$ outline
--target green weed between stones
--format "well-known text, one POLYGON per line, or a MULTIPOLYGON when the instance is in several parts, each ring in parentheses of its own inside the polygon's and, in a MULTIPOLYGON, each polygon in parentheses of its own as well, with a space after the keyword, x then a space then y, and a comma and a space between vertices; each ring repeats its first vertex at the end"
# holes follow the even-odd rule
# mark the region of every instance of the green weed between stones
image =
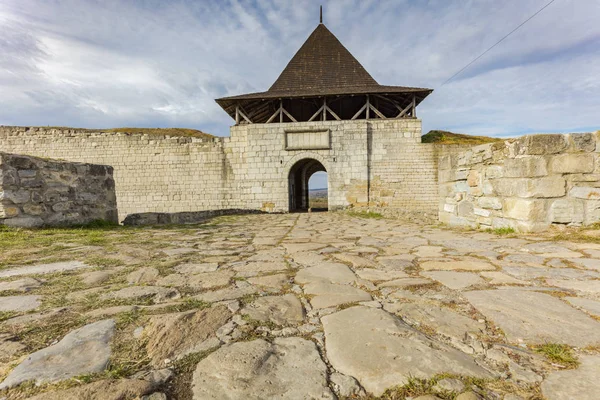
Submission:
POLYGON ((566 367, 572 368, 576 368, 579 364, 579 362, 569 346, 563 344, 551 343, 546 343, 535 348, 536 352, 543 354, 551 361, 555 363, 558 363, 566 367))
POLYGON ((501 236, 511 235, 516 234, 516 232, 514 228, 510 227, 500 227, 502 228, 488 229, 487 228, 486 232, 495 234, 501 236))
POLYGON ((352 217, 366 218, 369 219, 381 219, 385 217, 381 214, 376 212, 368 211, 348 211, 347 214, 348 215, 352 217))

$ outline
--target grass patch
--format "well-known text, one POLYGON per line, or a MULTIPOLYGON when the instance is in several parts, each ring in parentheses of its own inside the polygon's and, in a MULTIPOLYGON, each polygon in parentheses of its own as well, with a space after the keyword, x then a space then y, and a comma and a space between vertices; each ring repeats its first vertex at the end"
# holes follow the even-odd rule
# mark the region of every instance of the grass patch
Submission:
POLYGON ((189 354, 174 362, 173 366, 174 370, 178 373, 190 373, 194 371, 197 364, 213 352, 218 349, 218 347, 214 347, 201 352, 193 353, 189 354))
POLYGON ((450 132, 441 130, 432 130, 421 137, 423 143, 453 144, 458 144, 477 145, 502 141, 502 139, 483 136, 475 136, 450 132))
POLYGON ((574 368, 578 366, 579 362, 569 346, 563 344, 551 343, 547 343, 536 347, 535 351, 546 356, 550 361, 563 365, 570 368, 574 368))
POLYGON ((493 233, 500 236, 511 235, 516 234, 516 232, 514 228, 510 227, 500 227, 502 228, 488 229, 487 228, 486 232, 491 233, 493 233))
POLYGON ((11 318, 17 315, 18 315, 18 313, 11 311, 0 311, 0 322, 2 322, 11 318))
POLYGON ((198 310, 198 311, 203 309, 210 308, 211 304, 202 300, 191 298, 187 298, 182 302, 165 308, 165 312, 182 312, 192 310, 198 310))
POLYGON ((381 214, 381 213, 369 211, 348 211, 347 214, 352 217, 366 218, 371 219, 381 219, 385 217, 381 214))

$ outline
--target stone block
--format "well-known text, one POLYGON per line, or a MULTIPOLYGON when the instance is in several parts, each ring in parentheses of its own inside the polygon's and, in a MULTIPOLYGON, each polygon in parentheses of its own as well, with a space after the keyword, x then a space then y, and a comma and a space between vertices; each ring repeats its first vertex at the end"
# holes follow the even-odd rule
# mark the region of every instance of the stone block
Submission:
POLYGON ((569 192, 569 196, 576 198, 590 200, 600 200, 600 188, 585 186, 579 186, 577 187, 573 187, 569 192))
POLYGON ((0 192, 0 200, 2 199, 9 200, 16 204, 22 204, 28 202, 30 199, 30 191, 23 189, 15 189, 17 190, 10 189, 6 189, 2 192, 0 192))
POLYGON ((592 133, 574 133, 570 135, 573 141, 573 149, 577 151, 588 152, 594 152, 597 147, 596 139, 596 135, 592 133))
POLYGON ((499 196, 529 198, 533 197, 548 198, 565 196, 566 190, 566 183, 565 179, 559 176, 551 176, 542 178, 515 178, 509 179, 507 178, 491 181, 495 191, 499 196))
POLYGON ((566 198, 565 198, 552 201, 549 210, 550 221, 554 223, 561 223, 565 224, 572 223, 582 223, 584 219, 584 207, 583 200, 566 198))
POLYGON ((21 213, 18 207, 9 205, 10 206, 4 206, 0 205, 0 218, 12 218, 17 216, 21 213))
POLYGON ((503 167, 495 165, 494 165, 487 167, 485 170, 485 177, 489 179, 493 179, 502 178, 504 175, 504 171, 503 167))
POLYGON ((456 213, 456 205, 452 204, 444 204, 443 209, 445 212, 452 213, 452 214, 456 213))
POLYGON ((485 217, 489 217, 491 214, 492 213, 488 210, 480 208, 474 208, 474 211, 473 211, 475 215, 485 217))
POLYGON ((503 200, 503 207, 505 217, 522 221, 535 222, 544 222, 547 218, 544 200, 519 199, 513 198, 508 198, 503 200))
POLYGON ((496 197, 482 197, 478 199, 478 204, 481 208, 498 210, 502 209, 502 200, 496 197))
POLYGON ((484 181, 482 185, 482 193, 487 196, 492 195, 495 193, 494 190, 493 185, 488 181, 484 181))
POLYGON ((569 174, 576 173, 590 173, 594 171, 595 161, 595 154, 561 154, 553 156, 552 157, 549 162, 550 170, 555 173, 565 173, 569 174))
POLYGON ((505 160, 504 169, 504 177, 524 178, 533 177, 539 177, 546 176, 548 173, 546 166, 546 159, 540 156, 524 156, 526 157, 509 158, 505 160))
POLYGON ((23 207, 23 211, 27 214, 38 216, 43 214, 44 210, 43 206, 42 206, 38 204, 25 204, 23 207))
POLYGON ((461 216, 465 217, 472 216, 474 211, 474 207, 472 203, 468 201, 464 200, 458 204, 458 215, 461 216))
POLYGON ((519 153, 522 154, 538 155, 551 154, 556 154, 566 150, 568 147, 567 135, 557 134, 543 134, 541 135, 533 135, 527 136, 520 140, 520 148, 519 153))
POLYGON ((454 190, 457 192, 468 192, 470 188, 467 182, 468 181, 459 181, 454 184, 454 190))
POLYGON ((467 178, 467 182, 470 187, 474 187, 478 186, 479 182, 480 173, 476 170, 470 170, 468 173, 467 178))
POLYGON ((34 217, 18 217, 6 219, 2 223, 8 226, 15 227, 29 228, 40 227, 44 225, 44 221, 40 217, 36 216, 34 217))
POLYGON ((595 224, 600 222, 600 200, 584 200, 585 215, 584 224, 587 225, 595 224))

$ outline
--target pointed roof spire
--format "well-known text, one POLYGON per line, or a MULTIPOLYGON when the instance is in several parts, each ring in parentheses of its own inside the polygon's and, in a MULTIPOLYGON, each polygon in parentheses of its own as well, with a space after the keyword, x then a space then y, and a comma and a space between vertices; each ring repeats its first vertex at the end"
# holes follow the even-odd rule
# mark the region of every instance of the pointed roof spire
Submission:
POLYGON ((334 88, 355 87, 370 87, 379 85, 356 59, 327 28, 324 24, 319 24, 288 64, 269 90, 278 92, 301 91, 311 90, 320 91, 334 88))
POLYGON ((320 24, 323 24, 323 8, 321 4, 320 9, 320 24))

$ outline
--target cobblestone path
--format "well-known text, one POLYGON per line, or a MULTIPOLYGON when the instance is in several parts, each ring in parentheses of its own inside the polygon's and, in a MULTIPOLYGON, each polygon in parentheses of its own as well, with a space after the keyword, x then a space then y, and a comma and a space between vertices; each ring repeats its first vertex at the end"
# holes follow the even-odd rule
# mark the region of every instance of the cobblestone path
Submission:
POLYGON ((451 230, 434 226, 424 227, 396 220, 359 218, 340 213, 226 216, 203 225, 156 228, 110 228, 95 230, 5 231, 0 250, 0 397, 47 399, 333 399, 337 398, 442 399, 597 399, 600 392, 600 241, 551 241, 547 235, 513 235, 451 230))

